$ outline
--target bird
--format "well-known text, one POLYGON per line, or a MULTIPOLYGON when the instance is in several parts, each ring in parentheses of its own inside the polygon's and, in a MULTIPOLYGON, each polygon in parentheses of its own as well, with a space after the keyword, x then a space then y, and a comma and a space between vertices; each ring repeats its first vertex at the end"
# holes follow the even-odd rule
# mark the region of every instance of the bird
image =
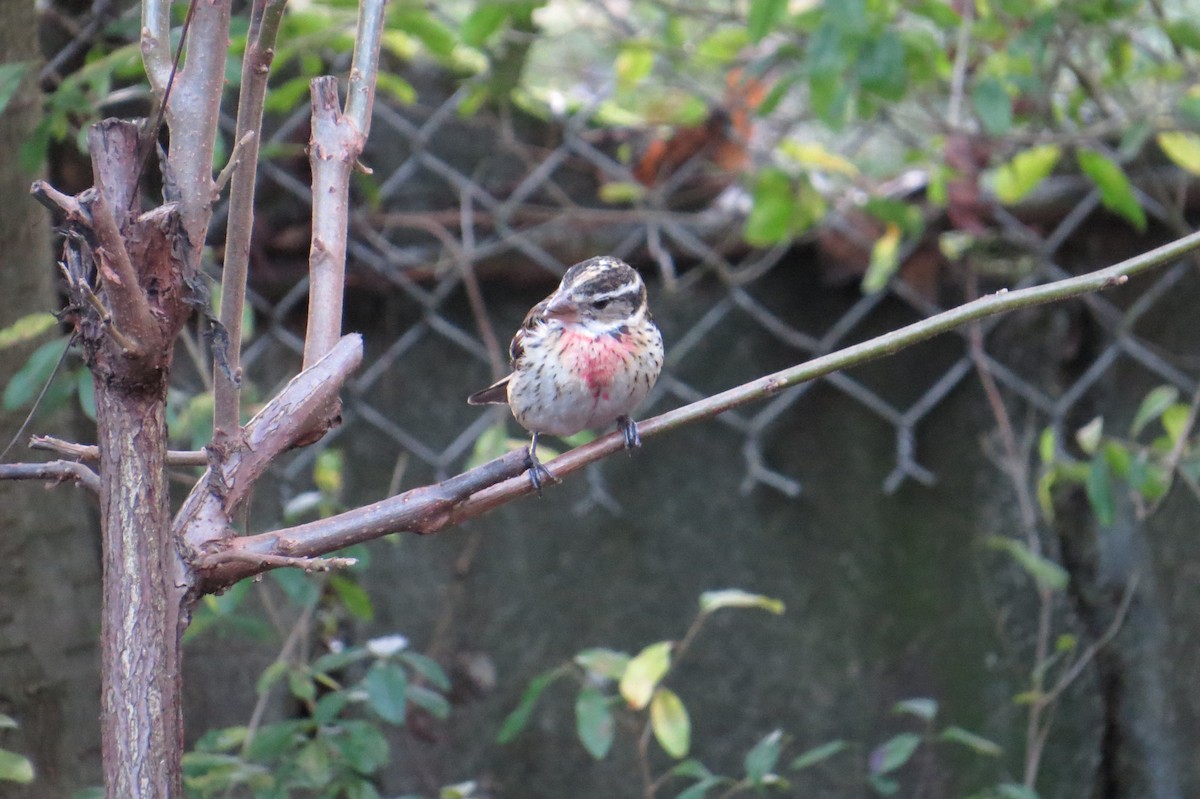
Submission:
POLYGON ((635 268, 613 256, 596 256, 568 268, 556 290, 529 311, 509 347, 511 374, 466 398, 470 405, 507 404, 518 423, 532 434, 526 460, 531 482, 540 497, 544 480, 558 481, 536 457, 539 435, 570 436, 583 430, 617 426, 628 450, 641 445, 636 423, 630 415, 652 390, 663 365, 664 341, 648 307, 646 285, 635 268))

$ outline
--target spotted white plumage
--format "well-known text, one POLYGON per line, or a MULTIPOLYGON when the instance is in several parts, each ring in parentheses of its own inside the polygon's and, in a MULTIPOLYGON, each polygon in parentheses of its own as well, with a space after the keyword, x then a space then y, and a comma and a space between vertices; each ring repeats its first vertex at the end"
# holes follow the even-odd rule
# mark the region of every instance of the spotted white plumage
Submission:
POLYGON ((469 404, 507 403, 517 421, 534 435, 530 449, 531 479, 540 492, 540 477, 550 475, 536 459, 537 437, 542 433, 564 436, 584 430, 619 425, 629 447, 639 444, 636 425, 628 415, 647 397, 661 370, 664 351, 662 338, 647 307, 645 286, 638 272, 619 259, 602 255, 577 264, 567 271, 556 291, 531 309, 510 345, 512 374, 468 398, 469 404))

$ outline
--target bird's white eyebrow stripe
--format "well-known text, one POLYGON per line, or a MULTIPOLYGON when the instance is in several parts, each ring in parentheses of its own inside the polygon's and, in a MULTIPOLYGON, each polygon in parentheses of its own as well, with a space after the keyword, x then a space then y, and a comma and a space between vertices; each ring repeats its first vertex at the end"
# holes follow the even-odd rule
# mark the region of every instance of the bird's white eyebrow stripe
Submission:
POLYGON ((641 290, 640 284, 631 282, 622 285, 610 291, 600 294, 590 295, 589 299, 594 302, 596 301, 609 300, 620 296, 629 295, 639 295, 641 290))

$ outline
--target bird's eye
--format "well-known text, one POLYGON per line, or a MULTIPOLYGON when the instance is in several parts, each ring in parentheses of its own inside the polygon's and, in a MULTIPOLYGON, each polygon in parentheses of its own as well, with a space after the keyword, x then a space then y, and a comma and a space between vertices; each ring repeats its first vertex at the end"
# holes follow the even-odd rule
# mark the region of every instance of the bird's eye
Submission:
POLYGON ((602 310, 610 304, 611 300, 609 299, 599 299, 592 302, 593 307, 598 310, 602 310))

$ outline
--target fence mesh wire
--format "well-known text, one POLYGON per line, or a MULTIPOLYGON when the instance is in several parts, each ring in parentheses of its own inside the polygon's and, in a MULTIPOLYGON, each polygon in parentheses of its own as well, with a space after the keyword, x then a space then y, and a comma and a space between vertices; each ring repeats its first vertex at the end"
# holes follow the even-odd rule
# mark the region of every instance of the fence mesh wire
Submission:
MULTIPOLYGON (((701 398, 720 386, 698 385, 694 375, 704 373, 700 343, 748 320, 797 363, 860 340, 883 305, 899 301, 919 319, 945 309, 936 298, 905 280, 893 280, 885 290, 862 294, 823 329, 804 329, 755 289, 772 271, 793 268, 788 247, 751 248, 740 241, 749 198, 734 175, 715 176, 704 151, 628 207, 596 200, 596 187, 607 183, 634 184, 631 168, 604 145, 613 132, 596 125, 597 102, 526 129, 502 113, 463 118, 458 110, 470 87, 462 86, 431 102, 432 91, 405 108, 380 104, 375 117, 371 144, 364 159, 374 170, 371 210, 355 209, 349 246, 350 269, 370 274, 380 287, 404 297, 418 309, 352 380, 342 434, 364 427, 443 476, 454 472, 495 417, 483 414, 448 436, 426 424, 399 421, 371 399, 380 385, 412 378, 405 360, 423 340, 441 339, 484 368, 496 358, 476 324, 460 312, 462 294, 480 290, 483 299, 504 284, 491 279, 478 286, 477 272, 515 271, 520 281, 557 278, 574 260, 604 251, 625 258, 655 277, 653 291, 688 291, 700 280, 719 280, 720 295, 668 343, 667 366, 643 415, 701 398), (703 184, 702 201, 679 198, 703 184)), ((1091 388, 1117 368, 1132 362, 1189 396, 1196 388, 1194 353, 1170 354, 1138 332, 1140 321, 1195 272, 1190 263, 1176 263, 1141 281, 1137 298, 1121 307, 1105 295, 1088 296, 1083 305, 1103 332, 1105 344, 1071 384, 1052 388, 1026 375, 989 344, 999 319, 984 322, 983 362, 1001 386, 1043 414, 1047 424, 1061 427, 1091 388)), ((934 420, 945 398, 974 374, 975 364, 964 333, 961 354, 925 386, 879 386, 844 372, 819 380, 895 428, 894 466, 882 485, 890 493, 910 479, 927 485, 938 477, 920 458, 921 427, 934 420)), ((1076 183, 1064 189, 1073 202, 1050 226, 1036 227, 999 208, 993 210, 1006 239, 1019 245, 1023 267, 1007 286, 1020 287, 1068 276, 1062 253, 1098 216, 1111 223, 1096 191, 1076 183)), ((719 422, 741 433, 745 493, 764 488, 795 497, 802 490, 798 476, 778 470, 763 453, 782 416, 813 387, 804 384, 761 403, 722 415, 719 422)), ((302 340, 288 323, 307 300, 304 278, 274 300, 254 299, 267 324, 245 354, 247 369, 284 347, 299 356, 302 340)), ((293 197, 299 209, 308 205, 309 189, 303 176, 277 162, 264 162, 260 195, 293 197)), ((307 106, 276 122, 270 140, 282 144, 307 136, 307 106)), ((742 144, 757 159, 790 129, 777 123, 742 144)), ((901 138, 908 134, 896 126, 843 143, 841 154, 853 160, 856 149, 876 147, 884 133, 901 138)), ((834 211, 807 240, 811 243, 828 230, 854 233, 851 212, 834 211)), ((1151 218, 1170 223, 1172 212, 1150 196, 1139 197, 1151 218)), ((313 456, 308 454, 287 466, 288 480, 303 480, 313 456)), ((872 241, 858 242, 865 258, 872 241)))
MULTIPOLYGON (((666 367, 643 415, 697 399, 719 388, 696 378, 705 373, 701 343, 749 321, 797 363, 860 340, 886 304, 900 302, 921 319, 967 297, 927 291, 901 278, 876 293, 865 293, 819 330, 800 325, 757 289, 772 272, 795 267, 795 246, 747 247, 741 235, 750 200, 742 174, 714 167, 715 153, 702 148, 658 178, 632 203, 605 203, 597 195, 605 184, 636 185, 636 161, 621 156, 639 133, 615 129, 601 120, 602 105, 614 89, 602 77, 572 97, 552 119, 535 119, 518 111, 459 113, 474 86, 454 82, 435 69, 417 69, 407 76, 418 92, 410 105, 378 102, 365 162, 375 173, 356 185, 348 254, 351 274, 378 292, 402 297, 411 309, 348 386, 345 423, 330 441, 365 428, 443 477, 457 470, 495 417, 483 413, 451 433, 417 420, 402 420, 378 403, 379 387, 412 378, 407 364, 416 348, 434 339, 447 343, 484 375, 497 369, 508 331, 496 324, 497 343, 461 308, 464 294, 483 305, 503 279, 527 283, 559 277, 573 261, 604 251, 625 258, 655 278, 652 291, 691 291, 701 280, 719 281, 716 299, 669 340, 666 367)), ((1060 428, 1096 384, 1131 362, 1190 396, 1197 388, 1196 353, 1170 353, 1138 328, 1195 270, 1183 261, 1140 281, 1138 297, 1120 306, 1103 293, 1082 300, 1106 341, 1071 384, 1052 387, 1029 376, 991 344, 999 319, 986 321, 982 358, 999 385, 1060 428)), ((260 323, 242 361, 250 376, 303 351, 297 320, 307 300, 305 218, 311 200, 302 148, 308 137, 309 105, 271 120, 264 151, 279 150, 292 155, 261 160, 259 239, 294 238, 292 271, 282 270, 288 285, 250 294, 260 323)), ((953 390, 972 378, 975 366, 964 332, 961 354, 925 386, 880 386, 853 374, 839 373, 818 380, 894 428, 894 464, 882 487, 892 492, 909 480, 928 485, 938 476, 921 458, 921 433, 953 390)), ((1005 238, 1020 248, 1023 268, 1007 285, 1026 286, 1067 276, 1064 251, 1106 214, 1097 191, 1077 183, 1050 192, 1071 199, 1050 224, 1033 225, 998 207, 989 209, 1005 238)), ((805 384, 718 419, 742 436, 743 492, 769 489, 795 497, 801 490, 800 478, 776 468, 764 452, 782 417, 814 387, 805 384)), ((850 161, 869 161, 928 135, 898 110, 826 144, 850 161)), ((764 164, 780 139, 824 136, 785 102, 746 137, 723 131, 747 156, 747 165, 764 164)), ((53 88, 109 21, 135 12, 101 0, 76 20, 75 34, 41 71, 42 85, 53 88)), ((828 233, 850 242, 865 260, 874 239, 864 236, 849 194, 826 197, 835 210, 796 246, 816 248, 828 233)), ((1177 231, 1178 213, 1157 197, 1141 192, 1139 199, 1151 219, 1177 231)), ((285 491, 301 490, 316 454, 308 451, 285 466, 285 491)), ((699 78, 677 75, 718 109, 732 102, 726 86, 696 86, 699 78)), ((613 17, 610 5, 599 4, 589 13, 606 14, 613 35, 627 35, 629 21, 613 17)), ((256 271, 280 257, 273 251, 256 259, 256 271)), ((221 128, 230 139, 235 120, 225 115, 221 128)), ((898 194, 911 189, 901 178, 889 189, 898 194)), ((219 234, 224 212, 222 205, 214 218, 219 234)), ((593 480, 597 500, 603 500, 601 484, 593 480)))

